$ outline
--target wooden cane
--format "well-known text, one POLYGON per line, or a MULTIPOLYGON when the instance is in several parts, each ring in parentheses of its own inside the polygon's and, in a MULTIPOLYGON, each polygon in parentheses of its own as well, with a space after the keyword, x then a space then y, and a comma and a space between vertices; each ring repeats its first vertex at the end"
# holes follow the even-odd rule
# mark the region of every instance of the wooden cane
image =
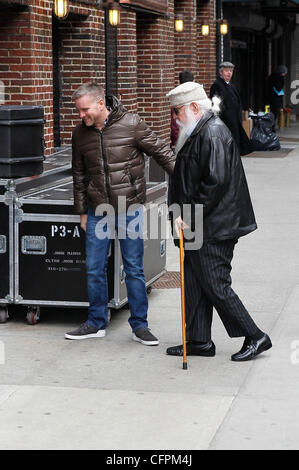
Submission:
POLYGON ((187 365, 186 340, 186 333, 185 310, 185 291, 184 268, 184 259, 183 236, 183 231, 184 230, 180 229, 180 270, 181 292, 181 304, 182 324, 182 328, 183 350, 183 369, 185 370, 187 369, 187 365))

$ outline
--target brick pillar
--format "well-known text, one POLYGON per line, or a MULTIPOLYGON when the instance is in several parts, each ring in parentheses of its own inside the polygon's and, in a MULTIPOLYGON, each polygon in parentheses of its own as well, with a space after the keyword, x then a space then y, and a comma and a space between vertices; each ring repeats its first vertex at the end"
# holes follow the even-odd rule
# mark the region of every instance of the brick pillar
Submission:
POLYGON ((193 0, 182 0, 175 3, 175 15, 182 15, 184 22, 184 30, 181 32, 174 32, 175 38, 175 45, 174 49, 175 59, 175 85, 179 85, 179 73, 184 70, 190 70, 195 75, 197 71, 198 54, 196 40, 197 29, 196 20, 196 13, 193 9, 193 0), (195 22, 193 21, 194 17, 195 12, 195 22))
POLYGON ((46 156, 53 152, 53 86, 52 63, 52 6, 50 2, 34 2, 32 1, 30 5, 30 24, 31 46, 31 56, 28 63, 32 66, 31 73, 31 87, 33 88, 28 90, 31 96, 28 99, 28 103, 32 98, 36 104, 40 104, 44 106, 46 123, 45 128, 46 156))
POLYGON ((166 99, 166 94, 174 85, 174 60, 173 53, 174 43, 173 20, 173 9, 170 19, 151 17, 153 16, 137 14, 137 91, 138 111, 140 115, 144 117, 148 124, 162 137, 169 141, 170 114, 168 97, 166 99))
POLYGON ((70 143, 72 130, 79 121, 79 117, 72 100, 72 95, 77 88, 83 83, 91 81, 98 81, 105 89, 105 44, 104 21, 104 14, 103 10, 99 10, 88 6, 71 7, 72 15, 70 21, 67 16, 66 20, 58 22, 59 46, 59 72, 60 94, 60 129, 61 145, 70 143))
MULTIPOLYGON (((174 86, 174 58, 173 54, 174 42, 173 17, 173 8, 169 2, 170 17, 169 19, 147 15, 137 14, 137 92, 138 112, 158 135, 169 142, 170 130, 170 110, 169 101, 165 94, 174 86)), ((164 180, 164 171, 156 165, 154 161, 151 161, 150 171, 151 177, 157 181, 164 180)))
POLYGON ((123 9, 121 11, 121 21, 118 27, 118 90, 119 98, 129 111, 137 112, 137 101, 136 97, 137 93, 137 55, 136 32, 136 12, 123 9))
POLYGON ((210 87, 216 77, 216 24, 213 23, 214 17, 214 0, 210 0, 207 2, 198 4, 197 21, 198 30, 197 39, 198 61, 198 69, 195 80, 204 85, 205 91, 209 95, 210 87), (207 36, 201 36, 201 24, 210 24, 210 34, 207 36))

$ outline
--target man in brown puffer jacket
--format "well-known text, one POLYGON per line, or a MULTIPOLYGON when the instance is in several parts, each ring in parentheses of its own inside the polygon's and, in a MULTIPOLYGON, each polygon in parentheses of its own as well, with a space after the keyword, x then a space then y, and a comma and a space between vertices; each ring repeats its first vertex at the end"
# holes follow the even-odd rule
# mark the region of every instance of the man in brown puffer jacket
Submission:
POLYGON ((130 313, 129 323, 133 332, 132 339, 146 345, 157 345, 160 341, 149 331, 147 317, 148 304, 143 266, 143 253, 142 206, 146 197, 146 185, 144 173, 144 159, 143 152, 153 157, 169 174, 173 173, 175 157, 169 146, 156 135, 137 114, 131 113, 113 96, 105 102, 104 89, 95 83, 86 83, 77 89, 73 97, 82 122, 78 124, 73 133, 73 159, 74 203, 76 211, 80 214, 81 226, 86 232, 86 265, 89 302, 88 320, 73 331, 65 334, 66 339, 82 339, 94 337, 104 337, 108 319, 108 300, 107 267, 109 249, 115 230, 118 234, 126 276, 126 283, 130 313), (120 237, 120 231, 126 235, 120 237), (136 227, 139 231, 136 238, 136 227))

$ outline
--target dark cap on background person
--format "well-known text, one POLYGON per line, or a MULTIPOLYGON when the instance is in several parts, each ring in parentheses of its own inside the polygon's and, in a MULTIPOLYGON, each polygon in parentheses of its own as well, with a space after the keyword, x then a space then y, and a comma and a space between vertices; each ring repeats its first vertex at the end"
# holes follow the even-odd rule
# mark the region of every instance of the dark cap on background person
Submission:
POLYGON ((193 73, 191 71, 187 70, 183 70, 179 75, 179 80, 180 84, 182 84, 186 82, 193 81, 194 79, 193 73))
POLYGON ((287 74, 288 72, 288 70, 286 66, 284 65, 280 65, 276 68, 275 73, 280 74, 287 74))

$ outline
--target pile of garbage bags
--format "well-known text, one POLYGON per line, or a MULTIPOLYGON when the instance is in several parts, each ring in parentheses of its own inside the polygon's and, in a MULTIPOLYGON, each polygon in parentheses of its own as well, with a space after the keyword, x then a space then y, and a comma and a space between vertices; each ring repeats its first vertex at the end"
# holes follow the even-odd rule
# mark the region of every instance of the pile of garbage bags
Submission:
POLYGON ((251 131, 250 138, 252 144, 253 150, 261 151, 262 150, 274 151, 275 150, 280 150, 281 146, 278 137, 275 132, 274 127, 275 119, 273 113, 270 112, 265 114, 261 113, 256 114, 250 113, 249 116, 253 121, 253 127, 251 131))

